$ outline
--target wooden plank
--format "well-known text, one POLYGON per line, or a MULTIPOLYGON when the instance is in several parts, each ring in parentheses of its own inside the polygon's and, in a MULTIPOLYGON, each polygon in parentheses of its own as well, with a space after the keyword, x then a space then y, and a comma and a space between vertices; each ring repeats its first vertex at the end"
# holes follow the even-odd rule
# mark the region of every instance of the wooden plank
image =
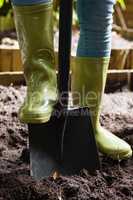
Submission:
POLYGON ((126 83, 129 84, 130 80, 130 78, 133 74, 133 70, 127 70, 129 69, 125 70, 108 70, 108 81, 113 81, 111 82, 115 81, 113 82, 122 81, 128 82, 126 83))
POLYGON ((12 61, 12 51, 8 49, 0 49, 0 71, 11 71, 12 61))
MULTIPOLYGON (((23 69, 21 60, 20 51, 19 49, 0 49, 0 72, 18 71, 22 71, 23 69)), ((122 49, 123 48, 112 49, 110 65, 109 64, 109 69, 133 69, 133 49, 127 47, 122 49)), ((58 52, 55 52, 56 64, 56 69, 58 69, 58 52)), ((74 58, 73 56, 71 57, 72 63, 74 62, 74 58)))
POLYGON ((112 91, 117 90, 121 91, 121 89, 123 86, 127 86, 128 89, 132 91, 133 91, 133 70, 129 70, 127 69, 125 70, 108 70, 108 73, 106 87, 106 92, 114 92, 112 91))
POLYGON ((12 59, 12 70, 10 71, 22 71, 23 70, 22 63, 21 59, 20 50, 16 49, 13 50, 12 59))
POLYGON ((12 84, 15 85, 20 85, 25 83, 24 78, 23 72, 0 72, 0 85, 8 86, 12 84))
MULTIPOLYGON (((106 87, 106 92, 112 91, 110 89, 110 87, 111 85, 115 85, 119 88, 124 85, 128 85, 129 89, 133 91, 133 68, 132 70, 128 70, 129 69, 125 70, 108 70, 108 73, 106 87)), ((0 72, 0 85, 8 86, 12 84, 15 85, 20 85, 25 84, 23 72, 0 72)), ((71 71, 70 74, 72 74, 71 71)))
POLYGON ((109 69, 132 69, 133 61, 133 49, 128 49, 129 48, 125 49, 112 49, 111 55, 110 66, 109 64, 109 69))
POLYGON ((118 73, 122 74, 133 73, 133 69, 129 69, 119 70, 114 69, 112 70, 108 70, 108 74, 120 74, 118 73))

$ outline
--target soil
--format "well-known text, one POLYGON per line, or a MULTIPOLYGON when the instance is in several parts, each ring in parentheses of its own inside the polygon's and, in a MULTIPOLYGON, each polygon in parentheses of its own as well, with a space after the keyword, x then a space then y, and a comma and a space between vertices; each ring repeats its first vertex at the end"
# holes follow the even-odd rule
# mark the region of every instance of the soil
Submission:
MULTIPOLYGON (((102 167, 102 171, 97 171, 95 175, 89 175, 87 171, 83 171, 78 175, 66 177, 61 177, 55 180, 51 177, 36 182, 30 175, 29 164, 29 158, 28 135, 27 126, 19 122, 18 115, 17 117, 18 110, 22 102, 25 95, 26 87, 22 86, 16 87, 10 86, 8 87, 0 86, 0 162, 0 200, 72 200, 133 200, 133 160, 132 158, 127 161, 118 162, 101 155, 100 156, 102 167)), ((105 94, 104 96, 103 107, 101 117, 101 124, 128 142, 133 146, 133 93, 129 92, 120 92, 122 93, 105 94)))

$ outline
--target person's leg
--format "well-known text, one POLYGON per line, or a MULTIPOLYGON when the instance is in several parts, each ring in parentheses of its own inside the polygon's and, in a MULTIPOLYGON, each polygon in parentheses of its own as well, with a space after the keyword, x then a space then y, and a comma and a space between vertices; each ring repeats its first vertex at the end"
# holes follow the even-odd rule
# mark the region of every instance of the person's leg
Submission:
POLYGON ((80 57, 108 57, 110 56, 111 46, 111 35, 112 25, 113 7, 115 3, 115 0, 99 0, 101 1, 93 0, 78 0, 77 5, 77 10, 79 19, 80 27, 80 38, 78 43, 77 56, 80 57))
POLYGON ((53 43, 53 31, 52 16, 53 6, 51 0, 42 0, 38 1, 34 0, 12 0, 13 7, 16 27, 19 43, 21 51, 22 60, 24 68, 24 73, 27 85, 27 94, 24 102, 20 109, 19 113, 20 121, 28 123, 43 123, 48 121, 50 117, 53 110, 53 107, 56 102, 57 96, 57 84, 55 68, 55 61, 53 43))
POLYGON ((36 4, 45 3, 51 2, 51 0, 11 0, 14 6, 15 5, 21 6, 28 5, 32 5, 36 4))
POLYGON ((77 56, 75 60, 75 64, 73 68, 72 79, 72 92, 79 92, 81 96, 80 101, 80 106, 86 106, 90 107, 91 112, 91 116, 95 134, 96 141, 100 151, 108 156, 112 157, 114 159, 124 159, 132 156, 132 152, 131 148, 127 143, 116 136, 101 126, 99 121, 101 108, 101 103, 102 95, 104 91, 106 80, 108 66, 110 58, 111 46, 111 35, 113 12, 113 7, 115 3, 115 0, 78 0, 77 3, 78 13, 80 28, 80 37, 77 52, 77 56))

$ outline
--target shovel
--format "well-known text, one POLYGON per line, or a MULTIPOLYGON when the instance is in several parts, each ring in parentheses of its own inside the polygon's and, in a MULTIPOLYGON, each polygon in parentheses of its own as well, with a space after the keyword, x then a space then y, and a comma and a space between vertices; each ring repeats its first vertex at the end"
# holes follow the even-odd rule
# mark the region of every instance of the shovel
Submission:
POLYGON ((41 179, 49 176, 55 173, 55 172, 59 172, 63 175, 71 175, 78 174, 82 169, 86 169, 91 172, 93 172, 100 168, 100 165, 98 153, 90 116, 89 108, 69 108, 69 102, 68 104, 69 94, 69 72, 70 68, 71 36, 72 14, 72 0, 61 0, 60 4, 59 37, 59 69, 58 78, 59 100, 50 118, 49 122, 42 124, 28 124, 29 134, 30 157, 31 171, 31 175, 36 179, 41 179))

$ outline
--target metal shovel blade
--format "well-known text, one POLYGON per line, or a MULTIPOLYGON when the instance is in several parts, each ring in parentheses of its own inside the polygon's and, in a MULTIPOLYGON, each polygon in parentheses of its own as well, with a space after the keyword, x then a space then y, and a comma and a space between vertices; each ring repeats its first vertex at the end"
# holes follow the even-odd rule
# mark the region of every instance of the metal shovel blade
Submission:
POLYGON ((28 124, 29 133, 29 137, 30 157, 30 167, 31 175, 36 179, 41 179, 48 176, 52 175, 55 171, 59 171, 60 161, 60 156, 61 136, 62 124, 61 119, 57 119, 56 117, 52 117, 49 122, 48 122, 44 124, 28 124))
POLYGON ((91 172, 94 172, 95 170, 100 168, 100 166, 97 148, 93 131, 90 117, 88 108, 83 108, 79 109, 69 110, 63 113, 59 118, 55 116, 51 118, 49 122, 44 124, 28 124, 29 130, 30 156, 31 168, 31 174, 35 179, 39 179, 50 176, 56 171, 60 172, 63 175, 73 175, 79 173, 82 169, 86 169, 91 172))
POLYGON ((90 172, 94 172, 99 169, 100 169, 100 164, 97 147, 94 135, 93 130, 92 124, 90 116, 90 112, 88 108, 80 108, 78 109, 73 109, 68 111, 65 130, 63 140, 62 166, 61 171, 62 169, 62 174, 68 175, 72 175, 77 174, 83 169, 85 169, 89 171, 90 172))

